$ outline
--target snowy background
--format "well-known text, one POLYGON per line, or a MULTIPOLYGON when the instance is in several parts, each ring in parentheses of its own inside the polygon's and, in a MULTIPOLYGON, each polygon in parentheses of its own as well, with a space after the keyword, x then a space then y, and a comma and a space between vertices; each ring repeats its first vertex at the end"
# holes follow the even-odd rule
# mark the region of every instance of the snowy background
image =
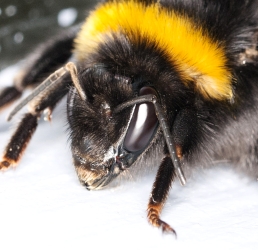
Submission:
MULTIPOLYGON (((235 173, 233 167, 225 166, 217 166, 207 170, 196 170, 183 188, 176 180, 162 214, 162 218, 176 229, 178 235, 177 239, 170 235, 163 235, 159 229, 153 228, 149 225, 146 219, 146 211, 148 199, 155 176, 155 173, 122 183, 116 187, 99 191, 88 191, 80 185, 73 167, 67 139, 65 111, 65 102, 63 101, 54 113, 52 122, 41 122, 18 167, 4 172, 0 174, 0 249, 115 249, 240 249, 258 249, 258 182, 251 181, 246 176, 235 173)), ((23 112, 21 112, 8 124, 6 118, 12 107, 0 113, 0 152, 2 152, 23 112)), ((3 69, 0 73, 0 88, 11 84, 13 76, 18 68, 17 64, 3 69)), ((61 23, 67 20, 61 18, 61 23)))

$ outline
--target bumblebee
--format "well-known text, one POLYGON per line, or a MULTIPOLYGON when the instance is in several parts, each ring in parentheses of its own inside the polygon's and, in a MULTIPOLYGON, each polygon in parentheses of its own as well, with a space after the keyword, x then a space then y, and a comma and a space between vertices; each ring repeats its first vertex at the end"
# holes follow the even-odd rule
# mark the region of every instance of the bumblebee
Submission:
POLYGON ((195 165, 208 166, 217 161, 227 161, 233 163, 236 169, 243 170, 256 180, 258 176, 258 58, 257 44, 258 24, 258 0, 107 0, 98 4, 80 27, 74 27, 41 46, 15 78, 13 86, 3 89, 0 94, 0 107, 3 108, 18 99, 27 87, 37 87, 28 97, 18 104, 10 115, 9 120, 25 105, 29 103, 29 111, 22 119, 5 150, 0 165, 0 169, 6 169, 18 163, 37 126, 39 117, 45 112, 46 119, 51 119, 51 114, 57 103, 67 94, 67 116, 73 161, 80 181, 89 191, 104 188, 119 176, 125 176, 129 173, 159 167, 148 204, 147 217, 151 225, 159 227, 165 232, 175 233, 174 229, 159 217, 173 182, 177 177, 183 186, 186 182, 186 176, 195 165), (44 75, 50 75, 39 85, 44 75))

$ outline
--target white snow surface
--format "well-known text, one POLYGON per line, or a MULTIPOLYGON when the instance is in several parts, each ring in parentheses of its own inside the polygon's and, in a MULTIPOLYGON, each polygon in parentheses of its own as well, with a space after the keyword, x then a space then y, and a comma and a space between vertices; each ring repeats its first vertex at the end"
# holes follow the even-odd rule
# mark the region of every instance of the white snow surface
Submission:
MULTIPOLYGON (((66 129, 65 100, 57 108, 53 115, 53 119, 51 123, 42 120, 19 165, 14 169, 10 169, 0 174, 0 249, 124 249, 258 249, 258 182, 252 181, 245 176, 235 173, 233 167, 219 166, 206 170, 196 170, 189 180, 184 188, 176 181, 173 186, 162 214, 162 218, 176 229, 178 235, 177 239, 172 235, 163 235, 159 229, 151 227, 146 220, 146 209, 155 174, 150 174, 128 181, 121 182, 119 186, 99 191, 87 191, 79 182, 73 166, 66 129)), ((10 107, 0 114, 0 148, 2 152, 23 112, 21 112, 8 124, 6 118, 11 109, 10 107)), ((0 87, 10 84, 17 67, 13 66, 6 69, 0 73, 0 87)))

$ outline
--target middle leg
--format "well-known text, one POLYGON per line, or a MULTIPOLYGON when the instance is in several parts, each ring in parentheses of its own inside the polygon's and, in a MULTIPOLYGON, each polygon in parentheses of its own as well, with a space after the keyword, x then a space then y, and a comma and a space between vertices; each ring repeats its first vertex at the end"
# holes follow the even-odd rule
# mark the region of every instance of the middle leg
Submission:
POLYGON ((45 91, 43 96, 41 95, 34 100, 30 104, 30 110, 22 119, 7 146, 5 149, 2 159, 0 162, 0 170, 9 168, 9 167, 17 165, 29 142, 38 125, 38 120, 44 110, 48 110, 47 118, 50 119, 52 111, 56 105, 67 93, 69 89, 69 85, 71 84, 71 80, 70 75, 68 75, 58 81, 61 81, 52 88, 50 88, 45 91))

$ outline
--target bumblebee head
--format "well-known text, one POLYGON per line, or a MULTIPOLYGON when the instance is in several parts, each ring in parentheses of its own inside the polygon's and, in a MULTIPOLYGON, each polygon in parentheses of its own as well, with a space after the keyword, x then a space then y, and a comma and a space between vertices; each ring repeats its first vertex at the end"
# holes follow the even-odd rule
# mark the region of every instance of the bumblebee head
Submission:
POLYGON ((142 103, 126 106, 126 108, 119 108, 119 113, 117 108, 131 100, 136 96, 144 96, 150 94, 157 95, 156 91, 151 87, 142 86, 138 94, 135 93, 130 79, 126 77, 112 74, 108 72, 100 65, 77 72, 74 81, 78 83, 81 89, 75 87, 71 88, 68 98, 68 119, 70 127, 70 135, 74 164, 80 180, 88 189, 98 189, 105 186, 122 172, 130 168, 142 153, 147 149, 156 133, 158 126, 158 122, 153 104, 151 103, 142 103), (85 90, 83 86, 87 86, 85 90))
POLYGON ((75 167, 81 182, 89 189, 97 189, 109 183, 114 176, 118 175, 122 168, 121 164, 116 164, 116 149, 120 139, 120 135, 123 135, 127 122, 130 116, 130 110, 125 111, 124 116, 118 116, 112 112, 115 106, 132 96, 132 92, 128 82, 128 78, 124 78, 110 74, 100 65, 80 70, 78 67, 78 72, 74 72, 73 82, 77 82, 79 87, 71 87, 68 97, 67 115, 70 127, 70 132, 71 146, 75 167))

